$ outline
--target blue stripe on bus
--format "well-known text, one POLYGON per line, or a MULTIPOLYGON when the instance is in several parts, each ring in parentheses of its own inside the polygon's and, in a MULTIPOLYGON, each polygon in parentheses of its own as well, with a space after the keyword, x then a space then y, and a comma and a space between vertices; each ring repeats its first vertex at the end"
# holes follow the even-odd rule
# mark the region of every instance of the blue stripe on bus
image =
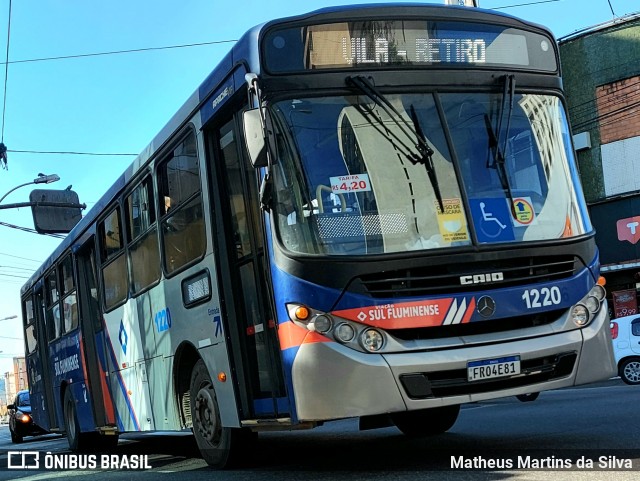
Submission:
MULTIPOLYGON (((269 397, 270 398, 258 399, 254 400, 254 412, 257 414, 278 414, 274 412, 274 402, 273 398, 269 397)), ((276 406, 278 413, 289 413, 289 401, 287 397, 276 398, 276 406)))

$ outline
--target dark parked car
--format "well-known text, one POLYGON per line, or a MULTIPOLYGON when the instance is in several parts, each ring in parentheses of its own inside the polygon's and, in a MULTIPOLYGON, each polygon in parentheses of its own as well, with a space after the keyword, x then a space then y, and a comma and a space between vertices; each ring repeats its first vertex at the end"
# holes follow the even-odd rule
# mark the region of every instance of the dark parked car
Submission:
POLYGON ((32 436, 42 434, 46 434, 45 430, 35 424, 31 416, 31 408, 29 394, 28 390, 24 390, 17 393, 13 404, 9 404, 7 407, 9 411, 9 425, 12 443, 21 443, 24 436, 32 436))

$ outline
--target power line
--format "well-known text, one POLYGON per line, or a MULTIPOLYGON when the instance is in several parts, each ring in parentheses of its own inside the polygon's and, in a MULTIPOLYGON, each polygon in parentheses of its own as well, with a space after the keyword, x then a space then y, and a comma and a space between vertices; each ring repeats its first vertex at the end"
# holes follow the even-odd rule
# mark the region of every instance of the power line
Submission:
POLYGON ((528 3, 517 4, 491 8, 491 10, 498 10, 511 8, 523 6, 535 5, 539 4, 550 3, 561 1, 562 0, 539 0, 541 1, 537 1, 528 3))
POLYGON ((42 261, 14 255, 1 252, 0 251, 0 255, 1 255, 18 259, 30 261, 40 264, 42 263, 42 261))
POLYGON ((196 43, 175 45, 158 47, 153 47, 133 49, 113 51, 99 52, 83 54, 79 54, 60 56, 26 59, 9 61, 7 56, 6 65, 11 64, 37 62, 49 61, 80 58, 112 55, 141 52, 154 51, 202 46, 237 42, 237 40, 222 40, 218 41, 204 42, 196 43))
POLYGON ((10 269, 21 270, 31 272, 35 271, 34 270, 33 268, 29 268, 20 266, 2 265, 0 265, 0 269, 10 269))
MULTIPOLYGON (((25 232, 34 233, 40 234, 40 233, 33 229, 28 228, 15 225, 3 222, 0 222, 0 226, 3 226, 23 231, 25 232)), ((67 236, 64 235, 58 234, 43 234, 53 237, 63 239, 67 236)))
POLYGON ((4 276, 5 277, 17 278, 22 279, 28 279, 31 277, 29 276, 23 276, 8 274, 4 273, 0 273, 0 277, 4 276))

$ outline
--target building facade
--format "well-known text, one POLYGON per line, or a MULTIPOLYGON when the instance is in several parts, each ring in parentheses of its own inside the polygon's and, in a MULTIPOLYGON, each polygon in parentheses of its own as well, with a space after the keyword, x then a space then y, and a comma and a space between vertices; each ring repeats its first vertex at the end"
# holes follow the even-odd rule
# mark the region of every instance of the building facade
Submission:
POLYGON ((582 31, 560 39, 560 53, 570 119, 583 187, 596 233, 596 237, 611 310, 612 318, 637 313, 640 288, 640 14, 623 17, 582 31))
POLYGON ((28 382, 25 358, 23 357, 13 357, 13 367, 12 371, 9 371, 4 374, 4 405, 12 403, 17 392, 28 388, 28 382))

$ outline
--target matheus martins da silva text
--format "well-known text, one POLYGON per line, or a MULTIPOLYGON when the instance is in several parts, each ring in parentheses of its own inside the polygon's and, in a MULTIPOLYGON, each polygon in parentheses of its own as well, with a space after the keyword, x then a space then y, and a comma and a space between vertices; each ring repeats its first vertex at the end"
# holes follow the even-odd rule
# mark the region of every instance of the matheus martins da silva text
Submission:
POLYGON ((518 456, 514 458, 488 458, 481 456, 468 457, 462 456, 450 456, 450 468, 455 469, 570 469, 608 469, 615 470, 634 469, 633 463, 632 459, 622 458, 610 455, 605 455, 594 458, 590 458, 582 455, 574 460, 553 456, 549 456, 540 458, 531 456, 518 456))

